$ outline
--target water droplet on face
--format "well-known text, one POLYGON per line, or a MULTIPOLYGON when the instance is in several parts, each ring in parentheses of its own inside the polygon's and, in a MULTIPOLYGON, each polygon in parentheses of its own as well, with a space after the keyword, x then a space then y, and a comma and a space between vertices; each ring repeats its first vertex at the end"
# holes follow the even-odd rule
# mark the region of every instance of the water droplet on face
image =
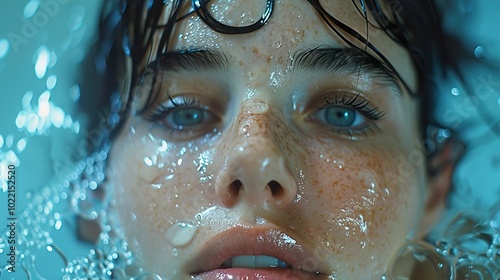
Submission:
POLYGON ((272 45, 273 48, 276 49, 280 48, 282 45, 283 36, 281 36, 279 40, 274 42, 272 45))
POLYGON ((170 245, 174 247, 180 247, 185 246, 190 243, 193 239, 197 231, 198 226, 188 223, 181 222, 175 224, 167 230, 167 232, 165 236, 170 245))
POLYGON ((153 157, 144 157, 144 162, 146 165, 151 167, 152 166, 156 164, 157 158, 156 156, 151 156, 153 157))
POLYGON ((384 191, 384 197, 388 197, 390 194, 390 192, 388 188, 385 188, 384 191))
POLYGON ((163 152, 167 151, 168 147, 168 145, 166 141, 162 140, 161 143, 161 145, 157 148, 158 152, 163 152))
POLYGON ((251 126, 249 125, 251 124, 246 124, 242 127, 241 132, 243 133, 244 137, 249 137, 250 135, 249 131, 251 126))
POLYGON ((151 187, 155 189, 159 189, 163 187, 164 186, 160 183, 155 183, 157 184, 151 184, 151 187))
POLYGON ((203 214, 202 213, 198 213, 195 215, 196 223, 199 227, 200 226, 202 222, 203 216, 203 214))

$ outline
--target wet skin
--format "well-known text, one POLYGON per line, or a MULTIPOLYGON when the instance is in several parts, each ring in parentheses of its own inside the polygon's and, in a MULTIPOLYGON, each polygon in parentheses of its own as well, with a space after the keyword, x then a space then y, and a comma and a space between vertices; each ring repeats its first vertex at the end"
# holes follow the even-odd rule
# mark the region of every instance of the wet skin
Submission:
MULTIPOLYGON (((209 28, 195 15, 179 24, 173 49, 210 49, 209 59, 216 56, 224 65, 214 63, 197 67, 167 67, 156 76, 163 79, 158 100, 143 114, 132 113, 113 145, 107 176, 112 184, 117 212, 129 242, 144 261, 146 270, 157 273, 169 279, 188 279, 197 272, 190 264, 209 239, 220 233, 238 227, 249 229, 277 229, 312 253, 308 269, 346 279, 379 279, 392 257, 410 233, 418 234, 426 198, 426 183, 425 166, 420 156, 417 102, 380 72, 356 71, 342 67, 338 69, 319 69, 305 59, 299 64, 300 53, 317 48, 314 54, 340 52, 348 46, 330 30, 307 1, 289 1, 277 4, 272 19, 265 27, 247 35, 221 35, 209 28), (173 242, 170 229, 179 222, 186 222, 196 225, 197 229, 192 239, 181 246, 173 242), (161 104, 167 107, 184 102, 190 104, 163 114, 160 120, 149 121, 161 104), (343 127, 346 115, 352 116, 352 123, 343 127), (355 106, 359 102, 367 102, 367 107, 355 106)), ((389 60, 412 90, 416 87, 415 75, 408 53, 382 33, 370 27, 369 39, 389 60)), ((361 34, 366 35, 366 24, 350 1, 328 1, 324 8, 361 34)), ((260 17, 261 7, 250 1, 228 9, 236 22, 241 20, 241 15, 260 17)), ((144 94, 138 94, 133 111, 144 107, 144 94)), ((149 88, 147 78, 143 88, 149 88)))

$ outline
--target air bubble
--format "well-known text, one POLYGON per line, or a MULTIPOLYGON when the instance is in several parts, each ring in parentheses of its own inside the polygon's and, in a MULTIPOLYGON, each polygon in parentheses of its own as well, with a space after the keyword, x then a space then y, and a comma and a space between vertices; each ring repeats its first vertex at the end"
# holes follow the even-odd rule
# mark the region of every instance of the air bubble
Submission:
POLYGON ((56 75, 52 75, 47 78, 46 85, 48 90, 52 90, 55 86, 57 83, 57 77, 56 75))
POLYGON ((31 0, 26 5, 23 11, 23 16, 27 19, 31 18, 36 12, 38 9, 40 5, 40 1, 38 0, 31 0))
POLYGON ((37 53, 37 57, 35 65, 35 73, 37 77, 37 78, 41 79, 45 76, 48 66, 50 59, 50 54, 48 48, 44 46, 42 46, 38 49, 37 53))
POLYGON ((403 268, 411 261, 415 264, 418 264, 419 271, 426 271, 426 276, 430 279, 450 279, 452 272, 452 268, 446 260, 436 252, 434 248, 429 244, 422 242, 416 242, 405 245, 399 252, 394 262, 390 267, 386 276, 389 279, 408 279, 408 271, 403 268))
POLYGON ((0 39, 0 59, 4 58, 8 53, 10 48, 9 41, 6 39, 0 39))
POLYGON ((490 219, 490 225, 493 230, 498 234, 500 234, 500 208, 499 208, 494 211, 491 218, 490 219))
POLYGON ((500 269, 500 249, 497 249, 497 250, 493 252, 491 258, 493 263, 500 269))
POLYGON ((484 266, 478 264, 475 264, 471 265, 465 265, 458 268, 457 269, 457 273, 458 279, 467 279, 494 280, 492 272, 487 268, 484 266))
POLYGON ((481 46, 477 46, 474 51, 474 56, 479 59, 484 58, 485 56, 485 51, 483 47, 481 46))
POLYGON ((478 234, 480 235, 471 236, 467 236, 467 235, 461 238, 457 241, 461 248, 467 251, 472 252, 479 253, 484 252, 489 248, 491 241, 492 237, 486 234, 478 234))
POLYGON ((28 138, 25 137, 25 138, 20 139, 17 143, 17 149, 18 153, 20 153, 24 151, 27 146, 28 138))

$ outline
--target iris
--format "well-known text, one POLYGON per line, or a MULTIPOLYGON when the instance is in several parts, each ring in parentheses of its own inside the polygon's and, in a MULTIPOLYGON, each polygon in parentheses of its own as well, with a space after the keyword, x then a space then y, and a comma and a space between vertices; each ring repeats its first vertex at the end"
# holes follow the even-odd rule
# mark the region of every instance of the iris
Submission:
POLYGON ((203 121, 204 117, 203 116, 203 110, 199 108, 183 108, 177 110, 173 112, 173 121, 176 127, 182 127, 191 126, 199 124, 203 121))
POLYGON ((331 125, 338 127, 351 127, 354 122, 356 117, 355 113, 356 113, 354 110, 344 106, 331 106, 325 109, 325 111, 324 116, 326 121, 331 125))

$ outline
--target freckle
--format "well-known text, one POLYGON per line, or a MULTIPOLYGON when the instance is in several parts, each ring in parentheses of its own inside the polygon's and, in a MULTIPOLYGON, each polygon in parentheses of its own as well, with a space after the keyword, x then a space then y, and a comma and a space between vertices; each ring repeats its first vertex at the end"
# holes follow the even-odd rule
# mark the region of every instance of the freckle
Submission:
POLYGON ((243 66, 243 61, 240 60, 238 64, 241 66, 243 66))
POLYGON ((269 55, 266 60, 266 63, 269 64, 270 64, 271 60, 271 58, 269 55))
POLYGON ((258 55, 259 53, 259 51, 255 46, 252 51, 255 55, 258 55))

